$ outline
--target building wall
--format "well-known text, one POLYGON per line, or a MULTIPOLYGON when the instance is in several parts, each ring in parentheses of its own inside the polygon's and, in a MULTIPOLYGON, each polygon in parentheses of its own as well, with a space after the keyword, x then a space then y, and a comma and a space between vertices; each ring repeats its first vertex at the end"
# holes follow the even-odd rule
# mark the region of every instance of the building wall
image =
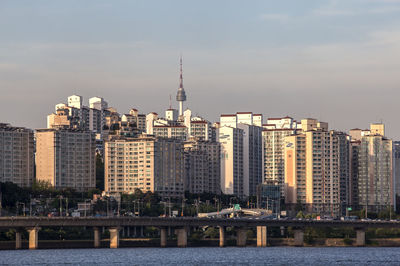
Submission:
POLYGON ((96 159, 95 154, 96 147, 95 134, 89 131, 54 129, 46 129, 44 130, 37 130, 36 135, 37 146, 36 155, 36 179, 40 181, 44 181, 48 182, 57 189, 68 188, 72 188, 81 191, 85 191, 94 188, 96 184, 95 163, 96 159))
POLYGON ((224 126, 236 128, 237 124, 237 116, 235 115, 221 115, 220 120, 220 127, 224 127, 224 126))
POLYGON ((154 126, 153 129, 153 134, 157 137, 178 139, 183 141, 186 140, 188 134, 187 133, 188 131, 187 127, 183 126, 170 126, 164 125, 166 126, 154 126))
POLYGON ((285 177, 286 189, 285 193, 287 203, 299 203, 306 204, 308 211, 312 212, 339 215, 345 208, 348 204, 348 187, 350 171, 349 160, 349 138, 344 133, 333 131, 327 131, 321 128, 313 128, 315 129, 292 136, 285 137, 285 177))
POLYGON ((244 196, 252 196, 256 195, 257 189, 258 184, 262 183, 263 179, 263 156, 262 133, 262 129, 261 127, 245 124, 238 123, 238 128, 242 129, 244 138, 243 139, 243 190, 244 196))
POLYGON ((369 135, 361 138, 358 160, 358 182, 359 204, 373 211, 378 211, 395 205, 394 196, 394 183, 392 169, 393 161, 392 153, 393 147, 392 140, 386 138, 378 135, 369 135))
POLYGON ((185 184, 185 190, 186 190, 192 193, 202 193, 204 192, 217 194, 221 194, 221 185, 220 176, 221 172, 220 161, 220 144, 216 142, 206 141, 193 138, 184 143, 185 151, 185 169, 186 173, 185 184))
POLYGON ((285 137, 295 134, 295 129, 266 129, 262 132, 264 155, 263 159, 264 165, 264 182, 268 182, 272 181, 277 182, 281 189, 281 195, 285 196, 284 195, 285 175, 285 157, 284 153, 285 147, 285 137))
POLYGON ((297 203, 298 198, 297 191, 297 182, 298 178, 297 176, 298 172, 297 169, 299 166, 297 163, 297 153, 298 155, 297 148, 298 136, 287 136, 285 138, 284 153, 285 161, 284 165, 285 169, 284 173, 285 175, 285 200, 287 204, 293 204, 297 203))
POLYGON ((146 135, 142 135, 137 138, 126 138, 110 140, 105 143, 105 191, 112 193, 117 192, 132 193, 137 189, 159 193, 160 196, 165 197, 169 196, 174 197, 182 197, 184 190, 184 168, 183 145, 181 141, 172 139, 164 139, 146 135))
POLYGON ((8 124, 4 124, 0 123, 0 182, 12 182, 22 187, 29 187, 33 184, 34 178, 34 140, 33 131, 29 129, 18 127, 13 127, 8 124))
POLYGON ((393 141, 393 175, 395 195, 395 202, 397 202, 397 198, 400 198, 400 141, 393 141))
POLYGON ((221 145, 221 191, 225 194, 236 195, 240 197, 244 197, 243 190, 243 130, 241 129, 229 127, 224 126, 224 127, 219 128, 218 140, 221 145))
MULTIPOLYGON (((356 209, 359 207, 359 201, 358 180, 358 169, 359 171, 358 165, 359 151, 361 142, 362 141, 358 140, 356 141, 352 141, 350 145, 350 169, 351 175, 350 173, 349 188, 349 205, 356 209)), ((361 134, 360 137, 361 139, 361 134)))

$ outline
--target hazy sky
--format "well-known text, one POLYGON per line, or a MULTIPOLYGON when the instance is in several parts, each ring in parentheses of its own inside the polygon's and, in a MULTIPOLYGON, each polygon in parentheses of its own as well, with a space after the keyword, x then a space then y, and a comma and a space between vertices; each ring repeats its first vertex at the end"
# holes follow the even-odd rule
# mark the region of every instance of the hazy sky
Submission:
POLYGON ((184 84, 188 100, 186 104, 193 112, 211 120, 217 120, 220 114, 241 111, 263 113, 265 118, 290 115, 295 118, 313 117, 330 123, 330 128, 342 130, 358 127, 367 128, 370 122, 384 121, 389 137, 400 139, 399 109, 400 89, 400 0, 356 0, 328 1, 321 0, 263 1, 181 1, 65 0, 0 0, 0 121, 33 128, 46 127, 46 115, 54 111, 54 105, 64 101, 71 94, 83 95, 86 103, 90 96, 102 96, 122 114, 134 107, 145 113, 155 111, 162 114, 169 105, 169 94, 175 99, 178 86, 179 54, 184 56, 184 84))

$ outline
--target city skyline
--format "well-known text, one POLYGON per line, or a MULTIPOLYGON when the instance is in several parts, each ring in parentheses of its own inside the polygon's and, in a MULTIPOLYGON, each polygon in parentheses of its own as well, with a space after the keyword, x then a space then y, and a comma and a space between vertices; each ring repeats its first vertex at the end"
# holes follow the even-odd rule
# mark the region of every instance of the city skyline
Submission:
MULTIPOLYGON (((164 109, 158 108, 157 110, 150 108, 148 112, 143 112, 143 109, 136 108, 139 105, 134 105, 130 107, 126 110, 122 110, 117 106, 110 104, 109 107, 116 109, 118 113, 123 114, 128 114, 132 108, 136 109, 140 112, 145 114, 149 114, 153 112, 157 113, 160 118, 165 118, 164 112, 171 107, 178 111, 179 109, 179 103, 175 101, 176 103, 169 105, 164 109)), ((360 127, 353 126, 353 127, 341 129, 335 128, 331 125, 336 121, 322 121, 329 124, 329 129, 332 129, 344 132, 349 134, 350 130, 355 129, 368 130, 369 124, 380 123, 384 123, 386 128, 388 126, 382 118, 381 120, 377 121, 371 121, 364 125, 360 127)), ((282 118, 289 117, 299 121, 303 119, 317 119, 318 116, 303 117, 299 117, 295 115, 285 114, 274 116, 267 116, 269 115, 261 112, 259 113, 264 116, 262 123, 266 124, 269 118, 282 118)), ((24 124, 18 124, 14 121, 2 121, 3 123, 10 124, 17 127, 24 127, 30 129, 46 129, 46 117, 40 119, 44 121, 39 122, 43 126, 35 127, 31 127, 28 125, 33 123, 28 122, 24 124)), ((196 112, 192 113, 196 116, 199 116, 212 122, 212 123, 216 122, 219 123, 219 118, 221 115, 234 114, 238 111, 233 111, 231 112, 220 113, 215 115, 216 119, 209 119, 209 117, 205 116, 200 112, 196 112)), ((84 97, 80 94, 69 94, 72 95, 77 95, 82 96, 84 105, 88 107, 88 100, 93 97, 99 97, 108 100, 108 99, 100 95, 95 95, 84 97)), ((246 110, 248 109, 243 110, 239 109, 240 111, 245 113, 250 112, 255 114, 254 109, 246 110)), ((64 99, 62 99, 56 103, 62 104, 68 102, 64 99)), ((47 107, 51 109, 47 113, 53 113, 55 112, 53 103, 53 108, 47 107)), ((193 112, 192 108, 189 106, 185 106, 184 110, 190 109, 193 112)), ((387 134, 386 133, 385 136, 391 138, 396 139, 387 134)), ((389 125, 389 132, 390 130, 390 123, 389 125)))
POLYGON ((167 3, 155 1, 144 2, 124 1, 88 1, 84 3, 80 1, 38 1, 33 4, 26 1, 1 1, 0 24, 9 26, 0 28, 0 45, 1 113, 11 110, 1 121, 31 128, 44 128, 46 124, 44 117, 50 112, 49 106, 63 101, 67 95, 80 94, 86 99, 97 95, 106 99, 122 113, 133 107, 147 113, 154 111, 160 113, 169 107, 170 94, 173 98, 179 85, 179 55, 183 53, 185 86, 188 99, 185 103, 192 111, 212 121, 217 121, 220 114, 238 111, 252 111, 268 117, 292 116, 296 119, 311 117, 328 122, 331 128, 344 131, 354 128, 367 128, 370 123, 383 121, 387 126, 387 136, 396 139, 400 139, 400 126, 396 122, 396 113, 399 60, 400 2, 394 0, 310 1, 306 4, 293 1, 257 1, 250 5, 238 1, 204 2, 199 4, 174 1, 167 3))

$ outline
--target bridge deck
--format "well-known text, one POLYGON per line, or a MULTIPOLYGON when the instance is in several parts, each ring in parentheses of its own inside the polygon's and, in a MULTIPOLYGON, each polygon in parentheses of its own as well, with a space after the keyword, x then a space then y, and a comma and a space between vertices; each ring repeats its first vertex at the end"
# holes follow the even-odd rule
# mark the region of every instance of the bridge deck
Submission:
POLYGON ((318 221, 314 220, 274 220, 250 218, 208 218, 186 217, 169 218, 159 217, 50 217, 0 217, 0 228, 36 227, 51 227, 55 226, 70 227, 80 227, 84 226, 95 227, 112 227, 135 226, 175 227, 194 226, 231 226, 244 227, 267 226, 316 227, 343 227, 366 228, 372 227, 375 228, 400 228, 400 222, 396 221, 352 221, 322 220, 318 221))

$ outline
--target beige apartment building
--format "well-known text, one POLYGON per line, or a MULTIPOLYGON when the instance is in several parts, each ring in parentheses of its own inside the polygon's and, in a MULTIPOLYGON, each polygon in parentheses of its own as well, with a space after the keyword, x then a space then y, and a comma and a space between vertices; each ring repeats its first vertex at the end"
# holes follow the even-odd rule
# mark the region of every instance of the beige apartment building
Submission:
POLYGON ((153 128, 153 134, 158 137, 165 138, 170 138, 177 139, 182 141, 186 140, 188 134, 187 133, 188 130, 186 126, 182 125, 155 125, 153 128))
POLYGON ((156 192, 162 197, 182 197, 184 194, 184 157, 183 144, 180 140, 173 139, 157 138, 151 135, 142 134, 135 138, 115 138, 105 142, 105 190, 109 193, 134 193, 135 189, 139 189, 145 192, 147 191, 156 192))
POLYGON ((95 133, 80 130, 70 129, 40 129, 36 131, 36 180, 47 182, 57 189, 72 188, 78 191, 85 191, 95 188, 96 182, 95 166, 96 158, 95 148, 96 149, 95 133))
POLYGON ((350 152, 350 145, 349 138, 346 134, 332 130, 328 131, 328 127, 327 123, 318 122, 314 119, 306 119, 301 121, 303 131, 294 135, 285 137, 285 187, 286 203, 294 205, 298 203, 306 204, 307 211, 324 214, 339 215, 344 211, 347 206, 349 201, 348 194, 348 188, 350 172, 349 158, 350 152))
POLYGON ((32 130, 20 127, 14 127, 8 124, 0 123, 0 182, 12 182, 21 187, 29 187, 33 184, 34 178, 34 135, 32 130))

